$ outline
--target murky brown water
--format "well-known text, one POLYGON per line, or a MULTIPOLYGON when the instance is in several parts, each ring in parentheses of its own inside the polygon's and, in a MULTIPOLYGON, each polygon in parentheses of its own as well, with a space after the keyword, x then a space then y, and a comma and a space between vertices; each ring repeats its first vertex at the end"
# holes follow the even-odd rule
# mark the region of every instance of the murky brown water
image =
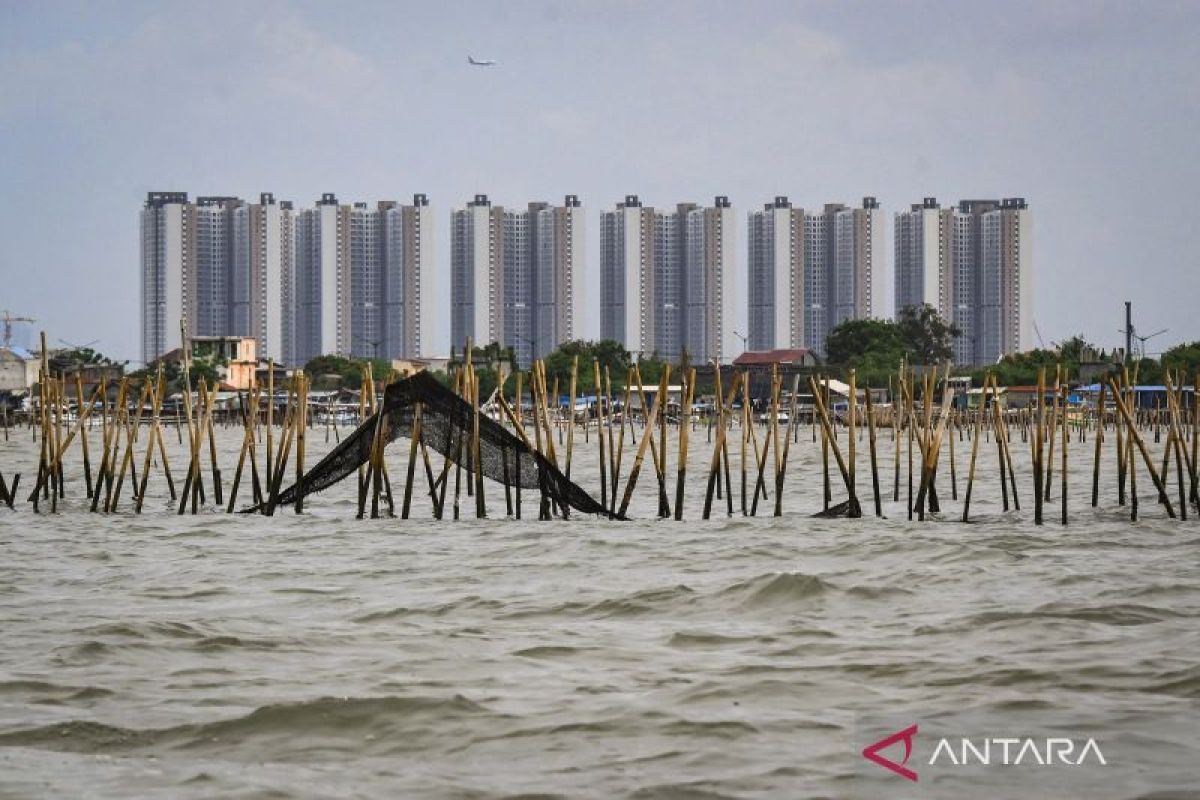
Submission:
MULTIPOLYGON (((1200 784, 1200 524, 1165 520, 1144 470, 1139 476, 1142 522, 1116 506, 1111 457, 1105 464, 1101 510, 1089 508, 1091 445, 1073 445, 1072 524, 1034 527, 1031 511, 1000 513, 995 445, 983 445, 973 506, 979 522, 963 526, 943 468, 942 519, 909 523, 902 504, 885 503, 886 520, 809 519, 820 506, 819 452, 805 430, 793 449, 782 517, 698 519, 709 447, 701 429, 694 436, 685 522, 651 520, 657 499, 647 463, 630 522, 474 520, 436 523, 419 502, 420 520, 356 520, 350 484, 311 499, 304 516, 173 515, 160 474, 152 476, 147 513, 109 515, 87 513, 76 460, 62 514, 36 516, 24 502, 0 519, 0 797, 586 797, 590 798, 851 797, 882 791, 896 797, 1198 797, 1200 784), (1111 764, 1084 796, 1070 780, 1048 780, 1017 793, 1011 770, 913 785, 863 762, 861 731, 881 719, 918 719, 935 728, 939 716, 966 711, 1020 725, 1027 710, 1101 742, 1111 764)), ((0 470, 31 486, 37 453, 26 430, 0 445, 0 470)), ((595 440, 577 455, 574 477, 592 490, 597 483, 595 440)), ((891 432, 882 433, 883 481, 891 486, 891 432)), ((404 440, 388 451, 392 477, 403 476, 404 440)), ((865 441, 860 451, 859 482, 870 514, 865 441)), ((503 493, 488 484, 489 510, 503 513, 503 493)), ((222 450, 232 459, 239 433, 222 431, 222 450)), ((318 430, 310 438, 311 460, 327 448, 318 430)), ((1030 506, 1031 479, 1020 471, 1022 501, 1030 506)), ((960 492, 969 444, 958 447, 960 492)), ((1014 441, 1014 456, 1025 465, 1028 451, 1014 441)))

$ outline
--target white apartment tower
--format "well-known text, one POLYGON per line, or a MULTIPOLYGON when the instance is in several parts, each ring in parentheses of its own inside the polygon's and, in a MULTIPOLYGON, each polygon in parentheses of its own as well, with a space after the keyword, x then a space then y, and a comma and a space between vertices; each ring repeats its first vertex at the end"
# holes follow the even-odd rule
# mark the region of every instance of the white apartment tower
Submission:
POLYGON ((434 263, 433 215, 426 194, 415 194, 411 206, 388 204, 381 211, 383 257, 383 326, 380 334, 383 340, 383 352, 389 357, 416 357, 433 354, 429 349, 434 339, 434 329, 441 320, 439 314, 444 311, 434 307, 435 295, 432 285, 423 280, 423 265, 434 263))
POLYGON ((955 362, 962 365, 994 363, 1003 355, 1028 348, 1032 342, 1031 217, 1024 198, 996 200, 963 200, 955 207, 942 209, 932 197, 895 216, 896 313, 906 306, 928 304, 936 308, 944 319, 955 324, 962 332, 953 344, 955 362))
POLYGON ((739 336, 745 334, 747 306, 746 279, 738 271, 735 213, 727 197, 716 196, 713 206, 705 208, 689 203, 679 204, 673 213, 642 206, 636 195, 630 195, 612 211, 601 214, 601 337, 617 340, 633 353, 679 359, 685 352, 694 364, 715 359, 726 363, 741 352, 739 336))
POLYGON ((478 195, 464 208, 451 213, 451 342, 461 348, 468 337, 480 346, 494 341, 513 348, 519 364, 525 366, 553 351, 561 343, 583 335, 585 290, 584 211, 576 195, 567 195, 561 207, 535 201, 522 212, 492 205, 486 195, 478 195))
POLYGON ((334 194, 325 192, 314 208, 301 211, 297 222, 294 318, 295 353, 289 363, 301 365, 317 355, 332 354, 362 358, 418 357, 431 338, 430 327, 437 324, 433 292, 422 277, 433 252, 432 215, 426 194, 415 194, 411 206, 391 201, 378 201, 373 208, 366 203, 339 204, 334 194))
POLYGON ((294 269, 295 219, 292 203, 288 201, 277 201, 272 193, 261 193, 258 204, 241 204, 234 210, 234 257, 230 292, 229 331, 234 334, 255 336, 258 356, 285 363, 285 343, 291 339, 291 315, 285 313, 292 300, 291 283, 294 269))
POLYGON ((884 220, 875 197, 865 197, 860 208, 851 208, 841 204, 826 204, 821 212, 808 213, 792 206, 786 196, 779 196, 760 211, 751 212, 748 223, 749 319, 748 345, 750 349, 805 348, 824 354, 826 335, 844 320, 874 317, 883 313, 884 220))
POLYGON ((185 209, 190 205, 186 192, 150 192, 141 214, 141 333, 143 362, 150 363, 177 345, 189 287, 185 287, 193 271, 188 254, 195 231, 187 230, 185 209))
POLYGON ((763 351, 778 348, 801 348, 805 341, 804 291, 805 285, 805 214, 803 208, 793 207, 786 196, 776 196, 773 202, 765 205, 763 210, 750 212, 748 220, 749 329, 746 333, 748 350, 763 351))
POLYGON ((296 221, 296 252, 294 277, 293 340, 290 353, 285 356, 286 363, 299 366, 317 356, 327 354, 350 355, 351 341, 350 327, 351 265, 350 242, 350 206, 339 205, 334 193, 324 193, 314 208, 301 210, 296 221))

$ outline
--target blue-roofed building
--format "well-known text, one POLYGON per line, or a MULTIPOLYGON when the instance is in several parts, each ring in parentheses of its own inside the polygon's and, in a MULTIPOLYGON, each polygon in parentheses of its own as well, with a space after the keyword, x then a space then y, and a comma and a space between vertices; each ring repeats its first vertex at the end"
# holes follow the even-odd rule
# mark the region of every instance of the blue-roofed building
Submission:
MULTIPOLYGON (((1138 385, 1133 387, 1135 407, 1144 409, 1165 408, 1167 404, 1167 387, 1163 385, 1138 385)), ((1097 402, 1100 387, 1098 383, 1078 387, 1074 392, 1086 400, 1091 406, 1097 402)), ((1181 388, 1184 396, 1184 404, 1190 409, 1193 401, 1194 387, 1190 385, 1186 385, 1181 388)), ((1106 403, 1111 405, 1111 399, 1107 398, 1106 403)), ((1181 387, 1175 387, 1177 391, 1181 387)))

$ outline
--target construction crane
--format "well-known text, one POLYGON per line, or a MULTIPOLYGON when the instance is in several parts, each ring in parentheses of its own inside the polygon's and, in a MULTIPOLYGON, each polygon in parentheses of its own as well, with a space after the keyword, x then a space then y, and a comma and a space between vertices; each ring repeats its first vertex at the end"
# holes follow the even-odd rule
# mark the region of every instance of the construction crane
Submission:
POLYGON ((1040 348, 1045 350, 1045 343, 1036 322, 1036 320, 1032 320, 1033 327, 1038 339, 1040 348))
POLYGON ((1140 347, 1140 357, 1144 359, 1147 355, 1146 350, 1146 342, 1151 339, 1163 334, 1169 332, 1169 329, 1163 329, 1155 333, 1144 336, 1137 334, 1136 329, 1132 336, 1139 341, 1140 347))
POLYGON ((4 340, 4 345, 7 349, 11 347, 12 333, 12 325, 19 322, 32 323, 37 321, 32 318, 16 316, 12 316, 8 310, 3 310, 4 340))

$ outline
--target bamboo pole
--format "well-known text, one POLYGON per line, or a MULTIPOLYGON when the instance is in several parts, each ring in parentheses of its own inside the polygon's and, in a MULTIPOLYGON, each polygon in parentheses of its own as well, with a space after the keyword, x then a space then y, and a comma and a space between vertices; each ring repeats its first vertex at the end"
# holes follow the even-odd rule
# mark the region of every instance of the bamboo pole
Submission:
MULTIPOLYGON (((626 423, 629 422, 632 431, 630 399, 635 371, 634 367, 628 367, 626 376, 623 399, 621 425, 617 441, 617 447, 614 464, 611 474, 611 513, 617 511, 619 479, 623 460, 626 423)), ((642 399, 644 403, 644 395, 640 395, 642 399)))
MULTIPOLYGON (((776 475, 774 516, 782 516, 782 501, 783 489, 791 443, 796 429, 799 377, 798 373, 793 375, 788 420, 788 429, 784 437, 783 448, 778 469, 776 475)), ((875 484, 876 492, 876 503, 878 507, 878 480, 875 484)), ((872 437, 871 445, 874 454, 874 440, 872 437)))
POLYGON ((1061 455, 1060 478, 1061 508, 1061 524, 1065 526, 1068 522, 1068 449, 1069 431, 1067 423, 1067 413, 1068 389, 1064 382, 1060 387, 1061 397, 1060 407, 1062 416, 1061 425, 1061 455))
MULTIPOLYGON (((307 377, 302 371, 297 377, 297 411, 299 415, 299 423, 296 435, 296 456, 295 479, 296 493, 294 505, 294 513, 299 514, 303 513, 304 484, 304 474, 306 443, 306 432, 308 425, 308 384, 307 377)), ((213 466, 214 474, 214 481, 218 481, 216 493, 218 503, 220 503, 219 474, 216 470, 215 455, 213 466)))
POLYGON ((890 385, 889 390, 892 401, 892 412, 893 442, 895 446, 893 472, 893 502, 899 502, 900 496, 901 452, 901 439, 898 428, 905 423, 903 412, 904 408, 904 393, 903 389, 904 373, 904 366, 902 362, 897 380, 897 389, 899 393, 899 401, 896 394, 891 394, 890 385))
MULTIPOLYGON (((821 425, 821 449, 822 463, 823 511, 828 511, 832 500, 832 496, 830 476, 829 453, 830 439, 834 437, 835 433, 831 426, 821 425)), ((827 407, 830 401, 828 377, 824 377, 823 392, 821 399, 823 407, 827 407)))
POLYGON ((748 514, 747 499, 747 461, 749 442, 751 431, 750 405, 751 401, 749 370, 744 370, 742 374, 743 390, 741 434, 740 461, 740 502, 741 512, 744 517, 748 514))
MULTIPOLYGON (((975 475, 976 463, 981 435, 983 415, 988 404, 991 374, 985 374, 982 391, 980 395, 980 405, 975 416, 971 452, 968 470, 968 477, 966 491, 964 497, 962 522, 969 523, 969 513, 975 475)), ((1002 490, 1006 490, 1002 484, 1002 490)))
POLYGON ((654 453, 654 447, 652 442, 652 454, 656 459, 656 474, 659 490, 659 516, 663 518, 671 517, 671 511, 666 484, 667 452, 667 424, 669 413, 669 391, 663 402, 663 409, 658 418, 659 443, 657 453, 654 453))
MULTIPOLYGON (((609 506, 608 495, 608 469, 611 465, 607 461, 604 420, 606 415, 605 404, 602 400, 600 384, 600 369, 598 360, 593 358, 593 378, 595 385, 597 437, 598 442, 601 504, 606 510, 609 506)), ((611 423, 606 431, 609 439, 608 444, 611 449, 611 423)), ((574 423, 574 410, 572 406, 572 426, 574 423)))
POLYGON ((1091 503, 1092 507, 1097 507, 1099 500, 1099 489, 1102 443, 1104 439, 1104 431, 1103 420, 1106 409, 1105 397, 1106 385, 1101 383, 1098 395, 1097 408, 1097 421, 1094 446, 1094 458, 1092 482, 1092 494, 1091 503))
MULTIPOLYGON (((564 462, 564 475, 569 481, 571 476, 575 423, 575 412, 578 378, 578 354, 573 356, 569 387, 569 391, 567 415, 566 452, 564 462)), ((594 362, 594 371, 595 393, 598 401, 600 391, 598 362, 594 362)), ((603 467, 603 452, 600 459, 603 467)))
MULTIPOLYGON (((274 407, 275 400, 274 379, 275 372, 273 358, 268 360, 268 385, 267 389, 268 399, 266 413, 265 458, 264 462, 265 478, 268 487, 274 485, 272 472, 274 451, 273 447, 274 407)), ((363 419, 361 407, 361 395, 360 398, 360 420, 363 419)), ((360 483, 361 481, 361 467, 360 469, 360 483)), ((257 407, 254 413, 258 413, 257 407)))
POLYGON ((948 451, 950 472, 951 490, 951 500, 958 500, 957 478, 955 446, 955 431, 961 436, 961 427, 959 415, 957 409, 952 409, 949 427, 957 430, 951 430, 948 439, 949 446, 948 451))
MULTIPOLYGON (((756 474, 750 514, 752 517, 757 515, 758 502, 760 495, 765 499, 766 495, 765 486, 765 468, 768 457, 772 454, 772 444, 778 445, 778 398, 779 390, 777 365, 772 364, 771 397, 768 408, 772 418, 764 432, 763 443, 761 451, 756 448, 755 455, 755 462, 756 474)), ((776 472, 779 465, 778 452, 777 447, 774 451, 776 472)))
POLYGON ((810 383, 823 432, 825 433, 849 496, 848 501, 848 517, 857 518, 861 516, 861 509, 848 474, 847 468, 840 449, 835 438, 829 432, 831 426, 824 401, 821 397, 815 379, 810 376, 810 383))
POLYGON ((472 376, 471 385, 472 425, 472 458, 474 470, 476 515, 477 519, 487 518, 486 505, 484 496, 483 471, 481 448, 481 417, 480 408, 479 383, 477 375, 473 366, 469 368, 472 376))
MULTIPOLYGON (((226 510, 227 515, 233 513, 248 451, 253 450, 254 444, 252 439, 250 415, 247 411, 247 404, 239 390, 239 403, 242 409, 243 435, 233 479, 231 484, 229 501, 226 510)), ((147 449, 147 458, 148 460, 151 447, 147 449)), ((252 394, 253 386, 246 393, 252 394)))
MULTIPOLYGON (((605 367, 605 383, 604 402, 601 402, 600 381, 600 360, 592 359, 592 377, 596 386, 596 436, 600 449, 600 505, 608 508, 608 472, 612 467, 612 386, 608 374, 608 367, 605 367), (607 427, 604 425, 607 418, 607 427)), ((571 408, 571 421, 573 426, 575 421, 575 409, 571 408)))
POLYGON ((1165 488, 1162 478, 1158 475, 1148 451, 1140 435, 1131 420, 1131 415, 1124 401, 1116 392, 1115 384, 1110 378, 1110 385, 1113 389, 1118 411, 1125 420, 1129 431, 1129 435, 1137 449, 1141 454, 1155 486, 1159 493, 1160 501, 1166 506, 1168 514, 1171 518, 1175 518, 1175 512, 1165 488))
MULTIPOLYGON (((704 508, 702 518, 708 520, 711 515, 711 509, 714 490, 719 484, 722 449, 726 433, 726 427, 724 419, 726 400, 723 390, 719 364, 714 359, 716 402, 717 430, 716 441, 710 461, 704 508)), ((731 407, 733 398, 736 394, 736 379, 728 401, 731 407)))
POLYGON ((868 438, 874 509, 876 517, 882 517, 881 496, 877 457, 877 445, 876 414, 873 405, 871 390, 868 388, 865 393, 867 422, 868 426, 868 438))
MULTIPOLYGON (((93 485, 87 431, 82 425, 87 420, 95 401, 94 395, 85 412, 84 405, 84 397, 81 373, 77 371, 75 375, 76 383, 76 393, 79 412, 80 438, 81 450, 84 466, 86 489, 86 497, 91 498, 93 491, 93 485)), ((6 427, 6 441, 7 439, 7 425, 6 427)))
POLYGON ((1043 489, 1046 502, 1050 501, 1052 497, 1052 483, 1055 461, 1055 444, 1059 412, 1059 398, 1062 368, 1060 364, 1056 364, 1056 370, 1054 386, 1051 398, 1051 406, 1048 430, 1048 450, 1045 468, 1045 475, 1043 483, 1043 489))
POLYGON ((402 505, 402 519, 408 519, 410 514, 411 500, 418 452, 420 448, 422 432, 422 404, 418 401, 414 406, 409 456, 402 505))
POLYGON ((847 412, 848 432, 847 449, 848 453, 847 464, 850 495, 856 496, 856 454, 857 422, 857 378, 855 369, 851 368, 848 375, 849 381, 849 392, 847 412))
POLYGON ((1037 392, 1038 390, 1036 424, 1033 440, 1033 459, 1035 498, 1035 524, 1039 525, 1043 524, 1043 507, 1044 501, 1043 486, 1045 479, 1044 466, 1045 396, 1045 367, 1040 367, 1038 373, 1037 392))
POLYGON ((674 517, 676 521, 682 520, 683 500, 687 469, 689 424, 691 416, 690 410, 694 397, 694 391, 696 372, 692 367, 687 376, 686 399, 681 410, 679 440, 679 453, 676 484, 674 517))
POLYGON ((647 418, 647 430, 644 434, 639 444, 636 456, 628 478, 626 482, 624 492, 618 513, 619 517, 624 518, 626 514, 648 445, 652 438, 651 431, 666 395, 666 388, 670 370, 670 364, 664 366, 663 372, 660 380, 660 391, 653 404, 647 418))

